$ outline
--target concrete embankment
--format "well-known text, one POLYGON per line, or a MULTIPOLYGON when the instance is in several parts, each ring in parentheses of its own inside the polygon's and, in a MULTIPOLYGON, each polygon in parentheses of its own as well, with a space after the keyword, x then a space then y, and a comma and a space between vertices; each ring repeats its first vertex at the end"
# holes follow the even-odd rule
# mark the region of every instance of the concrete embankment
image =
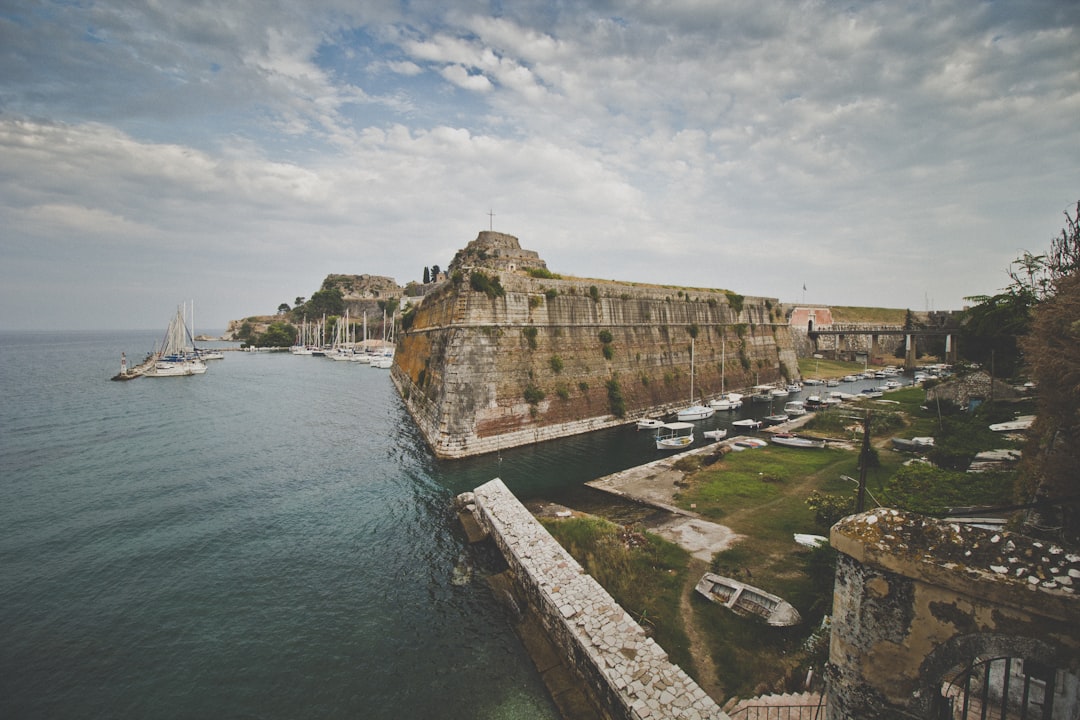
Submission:
POLYGON ((476 521, 490 536, 506 560, 516 584, 540 619, 548 636, 609 717, 620 720, 729 718, 721 709, 680 667, 671 663, 667 655, 593 578, 578 564, 497 478, 459 497, 459 504, 469 509, 476 521))

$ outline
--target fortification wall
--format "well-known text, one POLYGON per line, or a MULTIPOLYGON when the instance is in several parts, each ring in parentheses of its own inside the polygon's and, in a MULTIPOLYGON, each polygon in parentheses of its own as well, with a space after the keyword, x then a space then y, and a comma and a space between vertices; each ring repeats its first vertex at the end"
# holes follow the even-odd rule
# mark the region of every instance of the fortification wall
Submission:
POLYGON ((464 496, 458 501, 466 504, 502 552, 518 585, 541 620, 547 634, 610 717, 620 720, 639 720, 664 718, 693 720, 704 719, 726 720, 728 716, 684 671, 669 661, 665 653, 592 577, 559 545, 498 478, 478 487, 471 496, 464 496))
POLYGON ((994 532, 883 508, 845 518, 831 529, 831 544, 839 553, 835 584, 829 665, 828 720, 903 719, 914 717, 951 717, 941 690, 961 669, 978 660, 1003 656, 1055 668, 1054 717, 1077 717, 1080 712, 1080 634, 1076 622, 1080 615, 1080 555, 1061 546, 1006 532, 994 532))
POLYGON ((426 297, 398 338, 393 380, 430 445, 441 457, 462 457, 598 429, 685 406, 691 401, 691 342, 694 335, 693 398, 700 402, 727 390, 798 378, 797 360, 788 325, 776 301, 765 298, 744 298, 716 290, 692 290, 577 279, 537 279, 517 274, 486 270, 501 283, 504 294, 496 297, 471 289, 466 275, 426 297))

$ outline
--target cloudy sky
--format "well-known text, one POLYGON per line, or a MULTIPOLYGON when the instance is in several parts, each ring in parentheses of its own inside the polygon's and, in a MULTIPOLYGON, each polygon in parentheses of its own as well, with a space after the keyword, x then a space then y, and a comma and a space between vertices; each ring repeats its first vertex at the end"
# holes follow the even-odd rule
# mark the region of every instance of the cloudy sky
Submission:
POLYGON ((1007 284, 1006 270, 1022 251, 1044 252, 1080 196, 1080 4, 1070 0, 999 2, 773 2, 769 0, 629 0, 625 2, 475 2, 471 0, 110 0, 0 0, 0 329, 163 328, 178 303, 194 299, 198 326, 211 329, 313 293, 327 273, 387 274, 403 285, 434 263, 446 268, 456 251, 487 227, 515 235, 560 274, 725 289, 793 302, 957 310, 968 296, 993 293, 1007 284))

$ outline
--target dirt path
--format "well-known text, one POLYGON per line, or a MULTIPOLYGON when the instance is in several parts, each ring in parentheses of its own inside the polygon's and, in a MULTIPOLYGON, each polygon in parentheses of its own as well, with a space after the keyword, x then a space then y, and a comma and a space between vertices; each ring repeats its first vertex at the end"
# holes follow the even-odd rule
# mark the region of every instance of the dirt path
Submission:
POLYGON ((717 672, 704 631, 697 625, 692 603, 696 583, 709 568, 709 564, 697 558, 691 557, 688 567, 687 579, 683 586, 680 602, 680 614, 689 644, 689 651, 694 663, 694 677, 700 687, 715 701, 721 706, 726 700, 724 686, 718 681, 717 672))

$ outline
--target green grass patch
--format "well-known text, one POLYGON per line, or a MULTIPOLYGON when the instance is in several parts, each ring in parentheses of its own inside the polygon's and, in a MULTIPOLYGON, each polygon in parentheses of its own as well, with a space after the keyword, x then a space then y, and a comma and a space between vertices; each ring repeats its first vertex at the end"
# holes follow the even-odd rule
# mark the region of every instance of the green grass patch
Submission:
POLYGON ((639 622, 670 655, 674 662, 684 667, 693 666, 688 649, 689 643, 679 615, 679 603, 690 557, 688 552, 678 546, 650 533, 629 529, 598 517, 557 519, 541 519, 542 523, 552 535, 612 596, 619 604, 639 622))
POLYGON ((679 494, 676 499, 678 506, 687 509, 695 503, 697 512, 709 518, 718 520, 734 512, 755 507, 788 495, 788 485, 820 472, 826 468, 844 461, 845 452, 836 450, 809 450, 771 447, 728 454, 723 461, 712 465, 689 477, 690 487, 679 494))

